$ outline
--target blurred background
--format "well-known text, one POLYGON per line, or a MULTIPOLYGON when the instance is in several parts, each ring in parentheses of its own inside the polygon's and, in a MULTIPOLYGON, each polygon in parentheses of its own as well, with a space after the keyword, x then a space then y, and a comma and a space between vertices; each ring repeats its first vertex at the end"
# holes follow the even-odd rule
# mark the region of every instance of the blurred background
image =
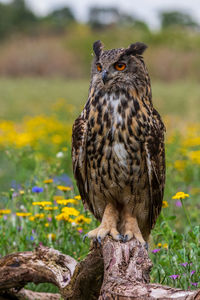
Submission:
MULTIPOLYGON (((98 39, 102 40, 106 48, 126 47, 137 40, 148 44, 148 50, 144 53, 145 60, 151 76, 154 102, 156 107, 164 118, 168 131, 174 128, 184 131, 186 123, 198 121, 200 117, 199 103, 200 61, 200 2, 194 0, 191 7, 188 1, 178 1, 174 2, 170 0, 160 1, 155 0, 127 1, 98 1, 47 0, 43 1, 31 0, 0 0, 0 144, 1 148, 0 165, 0 191, 9 188, 13 179, 23 183, 36 166, 33 158, 28 159, 28 155, 21 154, 21 158, 18 157, 21 150, 29 147, 35 151, 36 156, 51 160, 52 154, 61 151, 62 147, 66 146, 70 148, 71 128, 73 121, 79 114, 87 98, 92 56, 92 43, 98 39), (13 158, 11 149, 20 149, 13 158)), ((71 174, 71 160, 64 169, 71 174)))
MULTIPOLYGON (((154 264, 151 276, 152 282, 157 282, 187 289, 199 288, 199 248, 200 232, 199 225, 200 169, 200 33, 200 0, 172 0, 100 0, 0 0, 0 229, 1 233, 0 244, 0 256, 17 251, 32 250, 36 245, 41 244, 53 247, 80 260, 88 253, 89 242, 82 244, 82 235, 98 225, 90 213, 84 211, 73 176, 71 157, 71 138, 72 124, 81 111, 87 99, 90 76, 93 42, 100 39, 104 44, 106 49, 118 47, 127 47, 132 43, 139 41, 147 44, 148 48, 143 55, 151 78, 154 105, 161 115, 166 127, 166 155, 167 171, 165 192, 162 212, 153 231, 151 248, 156 248, 150 254, 154 264), (172 276, 178 276, 176 281, 172 276)), ((37 289, 44 291, 40 284, 37 289)), ((50 291, 48 284, 45 291, 50 291)), ((28 287, 36 289, 33 285, 28 287)))

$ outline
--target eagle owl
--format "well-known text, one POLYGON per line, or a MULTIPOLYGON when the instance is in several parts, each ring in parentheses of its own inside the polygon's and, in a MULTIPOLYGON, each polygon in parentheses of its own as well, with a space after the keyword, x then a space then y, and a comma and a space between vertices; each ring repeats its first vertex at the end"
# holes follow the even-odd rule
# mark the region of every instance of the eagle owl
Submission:
POLYGON ((101 221, 100 226, 86 234, 90 238, 97 238, 99 242, 108 234, 114 239, 126 242, 134 236, 145 246, 151 231, 161 210, 165 179, 165 164, 164 133, 165 129, 160 116, 153 106, 150 79, 142 55, 147 46, 139 42, 132 44, 127 48, 104 50, 102 42, 97 40, 93 45, 94 59, 92 64, 91 77, 88 100, 81 114, 74 122, 72 138, 72 155, 74 175, 85 207, 89 209, 96 218, 101 221))

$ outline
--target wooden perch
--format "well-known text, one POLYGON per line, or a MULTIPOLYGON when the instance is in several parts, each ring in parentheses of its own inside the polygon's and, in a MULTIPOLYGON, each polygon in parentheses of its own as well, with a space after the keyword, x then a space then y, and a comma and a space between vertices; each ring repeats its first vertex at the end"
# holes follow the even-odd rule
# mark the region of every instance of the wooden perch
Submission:
POLYGON ((71 257, 51 248, 40 246, 33 252, 24 252, 11 254, 0 259, 0 299, 18 299, 22 300, 29 299, 55 300, 60 299, 61 294, 63 299, 74 300, 109 300, 154 299, 172 299, 183 300, 200 299, 200 290, 196 291, 186 291, 156 284, 149 284, 150 278, 149 276, 152 264, 145 249, 141 245, 138 241, 134 240, 124 243, 115 241, 108 237, 104 241, 101 246, 93 244, 91 251, 85 259, 79 263, 71 257), (59 288, 60 294, 39 293, 23 289, 28 282, 40 283, 45 282, 51 283, 59 288))

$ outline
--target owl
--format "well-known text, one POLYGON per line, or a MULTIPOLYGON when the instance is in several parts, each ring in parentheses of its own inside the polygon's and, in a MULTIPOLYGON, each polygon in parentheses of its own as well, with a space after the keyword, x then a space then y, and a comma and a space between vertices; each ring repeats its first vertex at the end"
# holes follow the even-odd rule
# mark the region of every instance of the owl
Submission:
POLYGON ((159 114, 153 106, 150 78, 142 56, 147 46, 139 42, 132 44, 127 48, 121 48, 109 50, 105 50, 101 41, 97 41, 93 44, 94 56, 91 72, 91 79, 88 99, 82 112, 73 124, 72 143, 72 151, 73 171, 83 203, 100 222, 99 226, 87 233, 86 237, 96 239, 100 242, 108 234, 115 240, 126 242, 134 237, 144 245, 146 245, 151 231, 161 210, 165 180, 165 161, 164 138, 165 127, 159 114))

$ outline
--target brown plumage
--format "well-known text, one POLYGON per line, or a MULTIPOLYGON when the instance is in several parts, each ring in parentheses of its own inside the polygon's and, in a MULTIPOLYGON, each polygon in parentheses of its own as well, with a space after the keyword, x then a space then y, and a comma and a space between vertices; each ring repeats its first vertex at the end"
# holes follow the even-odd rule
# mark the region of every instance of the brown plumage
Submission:
POLYGON ((72 148, 73 170, 84 205, 88 208, 101 223, 99 227, 89 232, 87 237, 102 239, 109 233, 116 240, 129 240, 134 236, 144 244, 147 240, 161 210, 165 179, 164 126, 158 113, 153 107, 150 80, 142 55, 147 46, 142 43, 131 44, 126 50, 122 48, 103 51, 103 44, 98 40, 93 47, 95 55, 92 67, 90 88, 88 100, 81 114, 76 120, 73 127, 72 148))

